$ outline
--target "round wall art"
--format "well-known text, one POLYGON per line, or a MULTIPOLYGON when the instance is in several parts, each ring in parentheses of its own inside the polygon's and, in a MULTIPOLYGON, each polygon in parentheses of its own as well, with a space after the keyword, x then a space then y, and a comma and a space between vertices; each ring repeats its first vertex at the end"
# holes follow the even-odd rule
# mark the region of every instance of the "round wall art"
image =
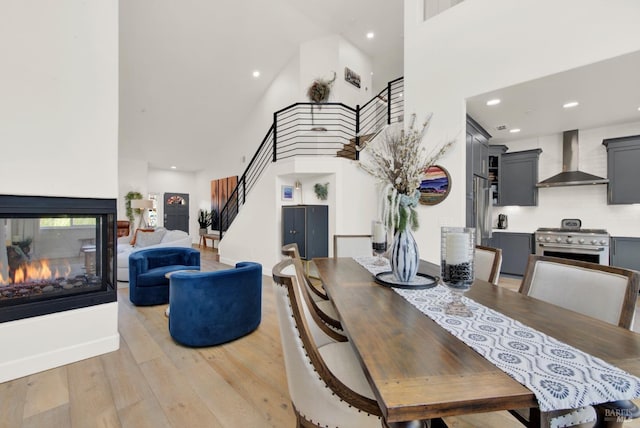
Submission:
POLYGON ((451 184, 451 179, 447 170, 443 167, 435 165, 428 167, 425 171, 425 179, 421 182, 419 190, 420 192, 420 196, 419 203, 426 205, 435 205, 443 201, 447 196, 449 192, 451 184))

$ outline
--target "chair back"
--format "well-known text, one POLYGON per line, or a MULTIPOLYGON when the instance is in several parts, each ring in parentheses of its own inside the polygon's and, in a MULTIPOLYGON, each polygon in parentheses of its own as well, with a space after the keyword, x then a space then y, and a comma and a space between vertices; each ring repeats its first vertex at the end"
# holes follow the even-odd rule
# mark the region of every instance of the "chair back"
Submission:
POLYGON ((530 255, 525 274, 519 292, 553 304, 629 329, 632 325, 638 293, 640 273, 631 270, 585 262, 552 257, 530 255))
POLYGON ((499 279, 502 260, 502 250, 495 248, 477 245, 475 246, 474 266, 474 277, 491 283, 497 286, 499 279))
POLYGON ((308 289, 313 287, 304 273, 302 266, 302 262, 297 251, 297 243, 285 245, 282 250, 282 254, 288 256, 293 262, 284 269, 283 273, 290 275, 296 275, 295 265, 299 265, 302 277, 298 279, 297 284, 300 288, 300 292, 302 299, 304 313, 311 332, 318 346, 333 342, 343 342, 348 340, 340 331, 342 330, 339 321, 331 319, 321 311, 314 299, 314 294, 308 289))
MULTIPOLYGON (((309 421, 319 426, 362 427, 379 426, 380 411, 376 401, 353 390, 331 371, 323 357, 311 333, 304 311, 303 297, 301 296, 299 283, 304 274, 299 259, 285 259, 273 267, 274 290, 276 299, 276 306, 281 336, 289 392, 298 420, 298 426, 310 426, 309 421), (295 275, 287 274, 292 264, 296 270, 295 275)), ((362 370, 356 366, 351 370, 362 370)))
POLYGON ((372 253, 372 248, 371 235, 345 235, 335 234, 333 240, 333 253, 334 257, 349 257, 370 256, 372 253))

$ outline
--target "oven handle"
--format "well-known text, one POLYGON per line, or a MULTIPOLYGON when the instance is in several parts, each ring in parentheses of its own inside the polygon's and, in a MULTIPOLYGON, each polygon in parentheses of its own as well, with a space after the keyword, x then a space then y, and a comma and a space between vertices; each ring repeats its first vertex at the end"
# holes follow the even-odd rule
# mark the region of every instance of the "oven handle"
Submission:
POLYGON ((575 247, 577 246, 558 244, 551 244, 539 243, 538 245, 541 247, 551 249, 558 248, 562 249, 581 250, 589 251, 594 252, 601 252, 605 251, 605 247, 583 246, 575 247))

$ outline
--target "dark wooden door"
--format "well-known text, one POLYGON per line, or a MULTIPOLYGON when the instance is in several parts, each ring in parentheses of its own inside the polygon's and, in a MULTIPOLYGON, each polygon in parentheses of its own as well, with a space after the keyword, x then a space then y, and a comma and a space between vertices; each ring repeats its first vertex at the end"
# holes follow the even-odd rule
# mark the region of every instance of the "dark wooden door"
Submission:
POLYGON ((189 194, 179 193, 164 193, 164 227, 168 230, 181 230, 189 233, 189 194))

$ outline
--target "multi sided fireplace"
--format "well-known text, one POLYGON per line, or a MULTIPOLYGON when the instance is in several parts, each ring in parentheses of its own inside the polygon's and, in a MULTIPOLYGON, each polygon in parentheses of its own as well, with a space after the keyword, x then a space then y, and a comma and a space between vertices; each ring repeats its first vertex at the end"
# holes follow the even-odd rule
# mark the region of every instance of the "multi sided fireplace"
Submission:
POLYGON ((116 301, 115 277, 116 267, 115 247, 116 227, 116 200, 110 199, 72 198, 0 195, 0 242, 4 242, 5 248, 0 250, 0 323, 112 302, 116 301))

